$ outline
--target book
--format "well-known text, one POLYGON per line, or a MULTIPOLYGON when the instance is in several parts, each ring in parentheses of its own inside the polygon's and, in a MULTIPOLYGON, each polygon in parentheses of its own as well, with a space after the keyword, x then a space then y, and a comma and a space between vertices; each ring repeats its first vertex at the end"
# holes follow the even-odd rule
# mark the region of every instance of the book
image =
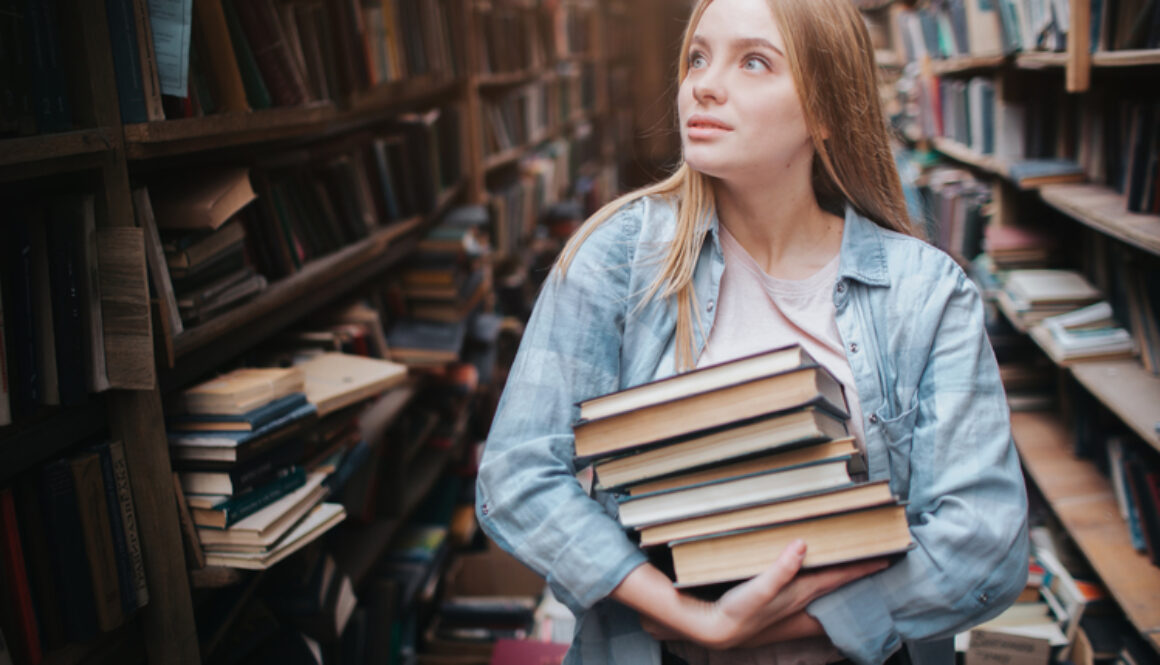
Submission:
POLYGON ((851 483, 847 457, 835 460, 807 463, 792 467, 761 471, 737 477, 713 480, 690 486, 685 486, 622 498, 619 502, 619 517, 621 524, 627 528, 634 528, 735 509, 815 491, 840 487, 851 483))
POLYGON ((407 378, 407 366, 392 361, 341 353, 321 353, 295 365, 304 375, 304 389, 308 400, 316 406, 320 417, 329 414, 380 394, 405 382, 407 378))
POLYGON ((241 414, 220 414, 198 413, 175 414, 167 418, 166 424, 169 431, 251 431, 258 429, 304 405, 308 401, 305 392, 295 392, 267 403, 241 414))
POLYGON ((299 488, 225 529, 198 527, 198 536, 207 554, 231 547, 238 547, 256 550, 267 550, 291 529, 314 506, 325 497, 327 490, 322 484, 326 474, 315 473, 309 475, 305 483, 299 488))
MULTIPOLYGON (((706 431, 766 414, 814 405, 828 410, 842 417, 848 416, 841 384, 822 367, 815 364, 721 386, 709 392, 672 396, 669 400, 585 421, 583 414, 574 427, 576 457, 582 458, 595 457, 661 441, 693 432, 706 431)), ((699 391, 705 387, 691 382, 680 383, 699 391)), ((661 383, 682 377, 656 382, 661 383)))
POLYGON ((253 430, 247 431, 234 431, 230 430, 216 431, 167 432, 167 438, 172 448, 239 448, 268 435, 279 434, 284 429, 297 422, 316 419, 317 410, 313 404, 305 403, 253 430))
POLYGON ((10 626, 16 629, 16 634, 10 634, 15 652, 22 662, 38 662, 43 656, 32 592, 25 563, 25 556, 18 527, 14 495, 11 488, 2 488, 0 492, 0 578, 4 583, 4 595, 0 600, 5 606, 0 615, 10 619, 5 624, 6 628, 10 626))
POLYGON ((209 232, 191 232, 163 237, 163 246, 167 265, 171 268, 189 268, 202 264, 234 249, 246 240, 245 226, 234 218, 215 231, 209 232))
POLYGON ((864 473, 866 469, 864 456, 851 436, 836 440, 815 442, 804 446, 746 457, 739 460, 720 462, 702 467, 622 486, 622 492, 631 496, 636 496, 755 473, 828 460, 847 459, 851 475, 864 473))
POLYGON ((1102 294, 1080 273, 1070 270, 1042 269, 1022 269, 1011 271, 1008 275, 1005 288, 1020 306, 1034 307, 1038 305, 1083 305, 1098 301, 1102 294))
POLYGON ((90 567, 82 534, 81 519, 71 465, 68 459, 57 459, 41 467, 39 482, 40 500, 46 528, 46 539, 53 578, 57 592, 64 638, 70 641, 86 641, 95 637, 99 630, 90 567))
POLYGON ((605 489, 618 487, 684 470, 780 448, 790 448, 825 439, 838 439, 846 436, 845 421, 816 407, 808 407, 801 410, 769 415, 739 426, 710 432, 658 447, 599 461, 594 465, 598 487, 605 489))
POLYGON ((124 616, 118 583, 119 578, 99 455, 94 452, 84 452, 69 459, 75 488, 77 509, 80 517, 82 538, 91 580, 98 625, 102 631, 112 630, 123 623, 124 616))
POLYGON ((309 514, 275 546, 264 552, 238 552, 206 551, 206 565, 232 567, 245 569, 264 570, 300 549, 337 525, 345 518, 345 512, 341 504, 323 502, 313 507, 309 514))
POLYGON ((185 330, 177 306, 174 288, 170 273, 166 268, 165 257, 148 190, 144 188, 138 188, 133 191, 133 200, 139 226, 143 229, 146 246, 147 258, 153 292, 157 295, 162 321, 168 328, 167 333, 169 337, 176 336, 185 330))
POLYGON ((104 334, 106 366, 110 388, 151 391, 156 385, 156 366, 154 361, 151 311, 148 287, 147 262, 143 229, 132 227, 102 227, 97 230, 97 245, 99 266, 99 286, 104 334))
POLYGON ((131 557, 129 553, 117 484, 114 474, 112 459, 108 441, 104 441, 90 446, 86 449, 98 455, 104 490, 116 571, 116 582, 118 586, 123 614, 127 618, 137 610, 137 596, 131 557))
POLYGON ((289 367, 285 368, 247 368, 237 369, 183 391, 173 406, 183 414, 241 415, 293 393, 303 393, 305 386, 305 376, 299 368, 289 367))
POLYGON ((1086 175, 1081 165, 1068 159, 1048 158, 1040 159, 1026 159, 1012 162, 1007 167, 1007 176, 1021 188, 1029 188, 1052 184, 1085 182, 1086 175))
POLYGON ((397 319, 387 335, 391 358, 396 361, 415 366, 441 365, 458 361, 466 338, 467 322, 463 319, 452 322, 428 321, 409 318, 397 319))
POLYGON ((306 404, 281 419, 253 432, 184 433, 170 448, 171 459, 178 468, 208 470, 228 470, 239 464, 258 458, 280 447, 293 444, 294 440, 314 426, 317 421, 315 408, 310 404, 306 404), (217 436, 203 436, 213 433, 217 436))
POLYGON ((127 554, 129 559, 132 582, 132 592, 135 596, 137 608, 144 607, 149 601, 148 584, 144 566, 144 562, 129 476, 128 466, 124 451, 124 444, 120 441, 111 441, 108 446, 109 455, 124 533, 127 554))
POLYGON ((912 543, 904 505, 893 504, 847 512, 821 518, 677 541, 670 544, 677 587, 696 586, 741 580, 755 576, 768 567, 793 540, 802 538, 808 547, 801 567, 806 570, 824 566, 898 554, 908 550, 912 543))
MULTIPOLYGON (((194 524, 199 527, 226 529, 302 487, 305 483, 307 474, 304 468, 294 466, 281 469, 264 483, 240 494, 215 503, 210 508, 191 507, 190 511, 194 524)), ((196 485, 195 481, 190 479, 191 473, 182 473, 181 478, 182 488, 186 490, 191 485, 196 485)), ((228 491, 220 494, 230 494, 228 491)))
POLYGON ((580 406, 580 421, 594 420, 670 401, 688 395, 705 392, 765 376, 780 373, 788 370, 818 364, 801 345, 791 345, 740 358, 730 362, 696 369, 688 372, 582 401, 580 406))
POLYGON ((890 503, 894 500, 886 480, 855 485, 830 491, 825 491, 785 500, 680 520, 639 529, 641 547, 655 546, 685 539, 782 523, 792 522, 816 518, 830 514, 890 503))
POLYGON ((182 229, 216 230, 256 197, 246 168, 230 168, 198 174, 186 174, 181 178, 157 183, 152 189, 153 207, 158 228, 167 230, 182 229))

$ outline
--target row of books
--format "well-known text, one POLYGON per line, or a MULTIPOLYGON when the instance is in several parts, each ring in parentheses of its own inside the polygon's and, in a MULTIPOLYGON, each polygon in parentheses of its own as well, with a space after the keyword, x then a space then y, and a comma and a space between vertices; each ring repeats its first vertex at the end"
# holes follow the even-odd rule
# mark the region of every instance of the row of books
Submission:
POLYGON ((499 5, 478 12, 476 18, 481 30, 481 39, 477 40, 478 51, 476 61, 478 74, 529 72, 539 70, 547 64, 549 55, 555 53, 551 38, 553 33, 550 28, 549 19, 541 10, 499 5))
POLYGON ((36 665, 46 652, 68 643, 84 642, 124 624, 138 609, 149 603, 149 592, 124 447, 121 441, 102 441, 81 445, 76 452, 24 472, 10 486, 0 489, 0 575, 5 593, 0 597, 0 627, 17 662, 36 665))
POLYGON ((854 482, 866 472, 864 454, 845 429, 848 416, 842 385, 799 345, 793 345, 582 401, 574 433, 577 459, 594 464, 596 485, 619 496, 619 518, 624 527, 638 533, 642 548, 669 548, 677 586, 698 586, 734 582, 759 574, 796 537, 807 541, 805 568, 902 553, 912 545, 904 508, 885 482, 854 482))
POLYGON ((287 4, 264 0, 224 0, 202 3, 183 18, 190 23, 161 30, 161 18, 155 22, 141 2, 118 0, 109 8, 110 28, 123 120, 128 123, 162 119, 155 109, 158 87, 165 92, 165 117, 187 117, 302 105, 321 100, 345 101, 351 95, 384 82, 424 75, 452 78, 461 71, 455 27, 447 1, 420 3, 390 0, 363 5, 312 0, 287 4), (171 40, 184 33, 191 34, 187 58, 160 72, 151 65, 171 40))
MULTIPOLYGON (((897 16, 899 36, 908 61, 927 56, 937 59, 970 56, 986 56, 1038 51, 1065 51, 1072 28, 1069 4, 1056 0, 999 0, 992 2, 977 0, 935 0, 930 6, 899 12, 897 16)), ((1153 3, 1142 0, 1092 0, 1088 29, 1092 52, 1153 48, 1160 47, 1160 19, 1153 3)))
POLYGON ((2 256, 0 263, 0 427, 31 416, 43 407, 80 405, 93 394, 111 387, 141 389, 153 384, 151 351, 141 346, 139 333, 106 323, 106 313, 110 308, 124 316, 148 316, 148 294, 134 276, 143 275, 145 255, 140 228, 96 228, 93 194, 80 192, 60 192, 51 203, 11 202, 12 212, 0 225, 2 256))
POLYGON ((0 19, 0 38, 6 47, 0 52, 0 121, 0 137, 61 132, 74 128, 69 89, 70 73, 66 71, 65 56, 71 46, 63 39, 59 7, 55 0, 18 0, 6 4, 0 19))

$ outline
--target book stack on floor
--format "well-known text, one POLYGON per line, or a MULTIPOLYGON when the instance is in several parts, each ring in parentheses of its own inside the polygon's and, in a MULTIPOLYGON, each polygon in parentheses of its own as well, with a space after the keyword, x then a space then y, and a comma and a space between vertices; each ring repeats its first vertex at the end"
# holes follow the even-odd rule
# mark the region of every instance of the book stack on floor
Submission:
POLYGON ((252 368, 237 370, 182 392, 170 413, 167 425, 171 454, 207 564, 264 569, 304 545, 344 518, 341 504, 319 504, 326 495, 325 472, 309 472, 297 465, 303 453, 302 434, 317 419, 318 407, 307 399, 304 371, 297 368, 275 369, 252 368))
POLYGON ((413 257, 401 271, 397 294, 402 302, 397 308, 400 314, 389 330, 387 338, 391 359, 413 366, 444 365, 458 360, 478 314, 488 304, 492 292, 487 229, 490 220, 487 210, 481 206, 461 206, 450 211, 421 241, 413 257))
POLYGON ((593 463, 598 486, 619 494, 619 519, 626 528, 637 531, 642 547, 669 547, 678 586, 696 586, 738 581, 759 574, 793 539, 802 538, 807 542, 806 568, 896 554, 909 548, 911 541, 904 508, 884 482, 855 482, 865 470, 864 456, 846 430, 847 411, 841 384, 797 344, 746 357, 583 401, 574 431, 577 457, 593 463))

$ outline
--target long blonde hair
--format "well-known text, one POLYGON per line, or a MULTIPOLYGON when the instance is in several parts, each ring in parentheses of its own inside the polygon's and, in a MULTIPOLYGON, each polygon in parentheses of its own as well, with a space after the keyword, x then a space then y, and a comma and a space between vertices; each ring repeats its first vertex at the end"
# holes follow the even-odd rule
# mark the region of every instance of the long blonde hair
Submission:
MULTIPOLYGON (((787 58, 815 151, 812 169, 812 187, 821 208, 840 215, 847 204, 879 226, 914 235, 889 143, 877 89, 877 73, 870 35, 858 11, 849 0, 766 0, 785 42, 787 58)), ((693 285, 694 270, 705 239, 705 221, 715 206, 710 178, 681 162, 673 174, 661 181, 619 197, 596 212, 567 243, 557 262, 557 277, 562 279, 581 245, 595 229, 625 205, 646 196, 670 197, 677 203, 677 229, 657 276, 641 302, 657 297, 674 298, 678 307, 676 323, 676 366, 683 371, 695 366, 694 327, 700 320, 693 285)), ((692 12, 684 34, 678 70, 678 82, 683 81, 688 71, 687 54, 697 25, 712 0, 699 0, 692 12)))

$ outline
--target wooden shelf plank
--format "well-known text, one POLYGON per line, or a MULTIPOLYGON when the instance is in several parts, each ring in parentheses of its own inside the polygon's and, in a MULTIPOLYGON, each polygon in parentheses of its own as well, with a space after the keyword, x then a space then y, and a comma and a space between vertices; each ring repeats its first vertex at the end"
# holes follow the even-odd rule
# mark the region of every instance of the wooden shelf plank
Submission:
POLYGON ((339 115, 335 106, 328 102, 320 102, 308 106, 268 109, 247 113, 232 113, 216 114, 198 118, 190 118, 126 125, 124 129, 127 143, 127 156, 131 159, 142 159, 183 154, 245 144, 252 144, 318 132, 327 121, 334 121, 339 115))
POLYGON ((1018 54, 1015 60, 1016 66, 1023 69, 1031 69, 1064 68, 1067 63, 1067 52, 1061 52, 1033 51, 1018 54))
POLYGON ((368 90, 357 93, 351 97, 346 110, 342 115, 376 116, 386 110, 414 104, 445 95, 454 91, 460 83, 461 79, 425 75, 398 81, 386 82, 368 90))
POLYGON ((1041 187, 1039 192, 1044 201, 1056 209, 1097 230, 1152 253, 1160 256, 1160 216, 1132 213, 1125 211, 1123 196, 1108 187, 1092 184, 1058 184, 1041 187))
POLYGON ((995 175, 1007 178, 1009 173, 1008 165, 1002 160, 993 156, 981 154, 958 142, 942 137, 933 138, 933 146, 941 153, 959 162, 973 166, 995 175))
POLYGON ((512 72, 499 72, 478 74, 474 79, 475 84, 480 88, 509 86, 529 82, 539 77, 541 72, 537 70, 523 70, 512 72))
POLYGON ((937 75, 947 75, 979 70, 997 69, 1005 63, 1007 56, 1003 55, 995 55, 991 56, 968 56, 935 60, 931 61, 933 71, 937 75))
POLYGON ((1136 360, 1076 362, 1070 369, 1076 380, 1119 417, 1156 450, 1160 452, 1160 436, 1155 428, 1160 422, 1160 378, 1151 374, 1136 360))
POLYGON ((108 427, 104 394, 90 394, 87 403, 76 407, 55 407, 35 416, 32 421, 0 428, 0 486, 30 467, 50 459, 79 441, 97 434, 108 427))
POLYGON ((1120 67, 1153 66, 1160 65, 1160 49, 1143 49, 1139 50, 1104 51, 1092 55, 1092 66, 1097 67, 1115 68, 1120 67))
POLYGON ((483 168, 485 172, 491 171, 518 160, 528 148, 528 146, 520 145, 485 157, 483 164, 483 168))
POLYGON ((15 165, 25 166, 29 163, 103 152, 113 149, 113 143, 107 130, 103 129, 83 130, 0 140, 0 167, 15 165))
POLYGON ((1160 652, 1160 594, 1160 571, 1132 547, 1127 525, 1120 516, 1110 483, 1091 463, 1073 458, 1071 435, 1057 417, 1047 412, 1018 412, 1011 415, 1013 435, 1025 468, 1047 500, 1060 520, 1127 617, 1155 648, 1160 652))

